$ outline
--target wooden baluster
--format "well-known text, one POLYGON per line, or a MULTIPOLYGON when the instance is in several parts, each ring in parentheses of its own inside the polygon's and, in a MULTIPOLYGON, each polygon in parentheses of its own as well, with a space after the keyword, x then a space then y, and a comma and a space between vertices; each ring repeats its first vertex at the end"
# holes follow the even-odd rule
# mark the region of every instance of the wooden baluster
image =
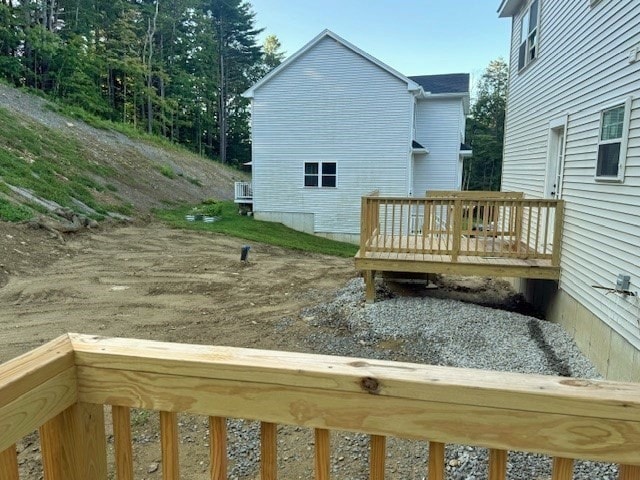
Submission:
POLYGON ((41 426, 39 430, 44 474, 45 480, 107 480, 106 444, 103 405, 90 404, 78 402, 41 426))
POLYGON ((226 419, 222 417, 209 417, 210 443, 210 463, 211 461, 210 471, 212 480, 227 480, 227 430, 226 419))
POLYGON ((365 255, 367 243, 370 241, 370 237, 368 219, 369 214, 368 209, 368 204, 367 197, 361 197, 361 215, 360 251, 363 256, 365 255))
POLYGON ((491 449, 489 451, 489 466, 488 464, 489 472, 489 480, 506 480, 507 462, 507 451, 503 450, 491 449))
POLYGON ((391 218, 391 238, 390 251, 393 251, 394 246, 395 230, 396 226, 395 225, 395 215, 396 207, 395 202, 393 199, 391 202, 392 211, 391 218))
POLYGON ((573 460, 565 458, 557 457, 553 457, 552 480, 571 480, 573 477, 573 460))
POLYGON ((384 436, 372 435, 370 437, 370 480, 384 480, 385 474, 386 439, 384 436))
POLYGON ((261 480, 277 480, 277 425, 273 423, 261 422, 261 463, 260 467, 261 475, 261 480))
POLYGON ((329 480, 330 476, 330 443, 329 430, 323 429, 315 429, 315 480, 329 480))
POLYGON ((460 252, 460 248, 462 232, 462 202, 459 198, 454 201, 453 220, 453 241, 451 259, 452 262, 457 262, 458 256, 460 252))
POLYGON ((403 199, 398 202, 400 203, 399 218, 399 231, 398 238, 399 236, 398 246, 398 250, 402 252, 402 242, 404 234, 403 228, 404 222, 404 214, 403 209, 404 203, 403 199))
POLYGON ((179 463, 178 440, 178 435, 177 414, 173 412, 160 411, 160 418, 161 449, 162 459, 162 476, 163 480, 179 480, 179 463))
POLYGON ((0 453, 0 479, 5 480, 19 480, 19 472, 18 467, 16 446, 13 445, 0 453))
POLYGON ((640 466, 620 465, 619 468, 619 480, 640 480, 640 466))
POLYGON ((384 204, 384 230, 382 233, 383 247, 383 251, 386 251, 387 238, 388 232, 388 204, 386 201, 384 204))
POLYGON ((437 442, 429 442, 429 455, 428 476, 428 480, 445 480, 445 444, 437 442))
POLYGON ((536 224, 535 229, 536 227, 534 246, 534 250, 535 248, 534 254, 537 259, 538 256, 538 250, 539 242, 540 234, 539 236, 540 228, 540 224, 542 208, 542 204, 539 202, 537 203, 536 214, 536 224))
POLYGON ((528 210, 527 231, 527 240, 525 246, 525 257, 529 256, 531 242, 532 218, 532 205, 531 202, 528 206, 528 210))
POLYGON ((112 409, 114 440, 116 480, 133 480, 133 464, 130 410, 128 407, 117 406, 113 405, 112 409))

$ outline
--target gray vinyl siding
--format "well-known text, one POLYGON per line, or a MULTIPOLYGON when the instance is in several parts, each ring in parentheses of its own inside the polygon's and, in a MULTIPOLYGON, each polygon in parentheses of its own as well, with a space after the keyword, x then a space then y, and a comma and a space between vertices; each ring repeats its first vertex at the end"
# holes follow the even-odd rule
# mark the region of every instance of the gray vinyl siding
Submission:
POLYGON ((548 150, 549 122, 564 115, 568 116, 562 190, 566 206, 562 251, 560 287, 640 349, 640 305, 638 298, 606 294, 592 285, 613 286, 619 273, 631 275, 632 290, 640 291, 640 62, 630 63, 628 57, 630 48, 640 45, 640 3, 636 0, 603 1, 592 8, 588 0, 541 0, 539 57, 521 72, 517 71, 520 30, 520 15, 513 18, 510 80, 508 100, 502 190, 524 191, 527 197, 543 196, 548 150), (595 178, 601 108, 623 103, 628 96, 633 96, 624 183, 597 182, 595 178))
POLYGON ((386 195, 407 195, 412 122, 411 113, 412 95, 408 92, 406 83, 331 38, 325 38, 256 90, 252 104, 253 172, 254 211, 314 214, 314 231, 320 233, 359 233, 361 196, 375 189, 386 195), (304 188, 304 162, 337 162, 337 188, 304 188))
POLYGON ((417 101, 416 112, 416 140, 429 150, 429 155, 416 155, 413 161, 413 195, 417 197, 424 196, 427 190, 456 190, 460 189, 459 172, 459 152, 461 124, 464 124, 464 117, 461 117, 462 103, 461 98, 435 99, 426 99, 417 101))

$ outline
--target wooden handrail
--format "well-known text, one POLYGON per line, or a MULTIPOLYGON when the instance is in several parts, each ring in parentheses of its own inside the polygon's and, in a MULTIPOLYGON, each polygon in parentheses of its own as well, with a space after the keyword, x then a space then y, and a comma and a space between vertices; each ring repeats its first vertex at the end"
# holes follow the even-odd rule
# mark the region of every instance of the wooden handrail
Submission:
MULTIPOLYGON (((316 479, 329 478, 329 430, 352 431, 371 435, 371 478, 384 479, 385 437, 392 436, 429 441, 429 480, 443 479, 445 442, 491 448, 488 468, 492 480, 504 479, 507 450, 518 450, 554 456, 554 480, 569 478, 574 459, 621 463, 620 479, 636 479, 640 469, 640 384, 464 369, 375 360, 281 352, 70 335, 53 343, 71 348, 76 376, 67 378, 67 390, 77 392, 76 403, 40 425, 43 459, 48 480, 106 479, 105 443, 103 405, 114 405, 114 426, 116 449, 127 429, 126 408, 133 407, 161 411, 163 478, 179 478, 175 414, 182 412, 211 416, 212 456, 217 465, 212 467, 212 478, 223 478, 226 473, 226 416, 261 421, 262 479, 276 479, 276 439, 278 423, 316 428, 316 479)), ((11 412, 20 412, 21 421, 32 426, 37 412, 27 407, 34 398, 30 390, 15 396, 17 385, 31 384, 33 391, 43 393, 34 378, 47 379, 51 363, 33 361, 44 353, 57 359, 66 358, 61 348, 51 348, 51 343, 32 354, 0 366, 0 399, 14 391, 11 410, 0 411, 0 472, 14 472, 13 446, 23 434, 11 412), (27 375, 15 370, 18 364, 33 366, 27 375)), ((42 394, 35 403, 48 412, 57 411, 59 403, 42 394)), ((127 478, 130 468, 115 468, 127 478)))
POLYGON ((367 252, 449 255, 451 263, 456 263, 460 256, 548 260, 550 266, 559 267, 563 222, 563 201, 552 199, 524 199, 518 194, 503 195, 495 198, 488 196, 474 198, 470 195, 415 198, 368 196, 362 198, 360 252, 359 256, 365 256, 367 252))

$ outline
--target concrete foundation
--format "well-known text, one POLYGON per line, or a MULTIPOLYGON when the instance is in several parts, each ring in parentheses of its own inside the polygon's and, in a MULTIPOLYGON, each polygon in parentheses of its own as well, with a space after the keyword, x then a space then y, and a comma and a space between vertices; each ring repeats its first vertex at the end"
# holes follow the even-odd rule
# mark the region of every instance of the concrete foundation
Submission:
POLYGON ((259 220, 281 223, 295 230, 311 234, 338 241, 355 244, 359 244, 359 234, 319 232, 314 232, 314 214, 302 213, 270 212, 266 212, 254 211, 254 217, 259 220))
POLYGON ((603 376, 610 380, 640 382, 640 352, 622 336, 591 312, 565 291, 557 289, 556 282, 526 279, 508 279, 517 291, 522 292, 530 303, 545 313, 547 320, 560 324, 573 338, 580 349, 592 362, 603 376))

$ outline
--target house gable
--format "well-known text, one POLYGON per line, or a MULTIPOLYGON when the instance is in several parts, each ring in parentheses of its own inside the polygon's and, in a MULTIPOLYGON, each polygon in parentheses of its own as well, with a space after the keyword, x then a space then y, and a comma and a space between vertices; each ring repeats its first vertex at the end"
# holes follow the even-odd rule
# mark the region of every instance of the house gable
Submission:
POLYGON ((279 75, 297 60, 305 55, 319 43, 324 40, 329 38, 380 68, 399 80, 407 84, 407 90, 419 94, 424 93, 420 85, 379 60, 360 49, 331 31, 326 29, 309 42, 299 50, 288 58, 259 81, 242 94, 244 97, 253 98, 256 90, 263 86, 279 75))

